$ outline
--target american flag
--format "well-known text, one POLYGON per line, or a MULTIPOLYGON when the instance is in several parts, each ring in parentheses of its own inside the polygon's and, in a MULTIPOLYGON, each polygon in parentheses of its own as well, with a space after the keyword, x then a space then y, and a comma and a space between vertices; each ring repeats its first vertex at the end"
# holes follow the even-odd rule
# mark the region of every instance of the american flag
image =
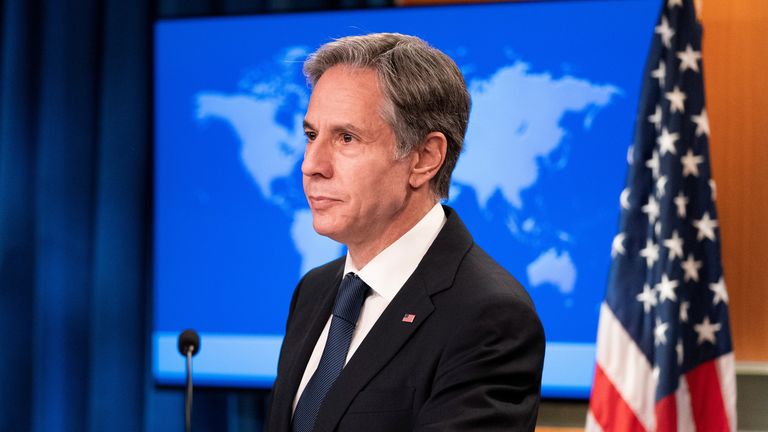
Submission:
POLYGON ((717 216, 715 207, 716 191, 711 175, 708 146, 709 126, 705 105, 701 58, 701 27, 691 0, 665 0, 655 27, 640 104, 633 145, 628 153, 629 170, 626 189, 620 195, 621 214, 620 231, 612 241, 612 265, 606 296, 601 306, 597 348, 597 362, 587 422, 587 431, 736 431, 736 391, 733 354, 727 306, 729 299, 723 277, 717 216))

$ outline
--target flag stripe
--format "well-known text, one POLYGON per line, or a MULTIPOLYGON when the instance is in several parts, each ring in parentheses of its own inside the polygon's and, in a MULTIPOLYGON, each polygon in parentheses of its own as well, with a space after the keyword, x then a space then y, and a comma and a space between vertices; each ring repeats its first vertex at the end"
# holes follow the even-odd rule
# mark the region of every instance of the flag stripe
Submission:
POLYGON ((639 420, 647 430, 652 430, 656 427, 653 413, 655 404, 655 382, 651 366, 643 354, 607 304, 603 303, 601 307, 598 337, 597 361, 605 374, 621 396, 623 400, 637 415, 639 420))
POLYGON ((605 374, 599 364, 595 371, 595 376, 593 385, 592 396, 590 400, 590 412, 599 426, 604 430, 616 430, 630 432, 645 432, 646 428, 642 424, 635 415, 634 411, 630 408, 605 374))
POLYGON ((685 377, 681 377, 679 381, 679 386, 675 394, 677 405, 677 428, 678 432, 696 432, 691 406, 690 395, 685 377))
POLYGON ((733 353, 729 353, 718 358, 716 363, 718 376, 724 399, 724 403, 728 420, 730 431, 737 431, 737 425, 736 406, 737 398, 735 368, 735 359, 733 353))
POLYGON ((671 394, 659 401, 656 405, 655 410, 658 428, 657 428, 656 432, 677 432, 677 426, 678 422, 677 417, 677 406, 675 394, 671 394))
POLYGON ((706 429, 709 430, 726 431, 730 430, 721 392, 720 384, 716 368, 715 361, 709 361, 704 363, 692 370, 686 375, 686 379, 690 393, 691 405, 694 421, 698 429, 702 430, 706 429))

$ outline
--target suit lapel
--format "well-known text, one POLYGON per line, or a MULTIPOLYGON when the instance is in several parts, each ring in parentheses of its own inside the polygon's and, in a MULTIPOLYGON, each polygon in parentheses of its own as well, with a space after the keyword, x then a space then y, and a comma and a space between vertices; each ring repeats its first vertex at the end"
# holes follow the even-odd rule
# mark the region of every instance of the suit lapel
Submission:
POLYGON ((461 221, 451 208, 445 207, 448 220, 414 273, 401 289, 380 317, 348 363, 326 397, 316 422, 315 431, 333 431, 336 427, 354 398, 380 370, 386 366, 409 339, 430 316, 435 309, 430 296, 452 285, 458 266, 473 242, 471 237, 461 221), (412 323, 402 322, 405 314, 416 315, 412 323))
POLYGON ((332 311, 334 301, 342 277, 343 267, 343 260, 340 260, 341 266, 334 271, 330 271, 325 275, 321 275, 316 280, 305 282, 309 284, 302 290, 315 290, 319 293, 314 301, 318 305, 309 316, 305 318, 301 316, 295 316, 293 326, 298 329, 308 329, 302 333, 291 335, 291 341, 284 341, 284 347, 290 351, 286 353, 285 369, 287 376, 274 391, 275 407, 272 412, 280 416, 279 420, 271 422, 277 426, 270 429, 277 431, 289 431, 292 414, 292 405, 305 369, 315 345, 332 311))
POLYGON ((421 280, 412 278, 403 287, 383 313, 345 367, 326 397, 315 425, 315 431, 333 431, 349 405, 356 395, 396 354, 407 341, 428 318, 434 308, 421 280), (406 313, 416 315, 412 323, 403 322, 403 318, 406 313))

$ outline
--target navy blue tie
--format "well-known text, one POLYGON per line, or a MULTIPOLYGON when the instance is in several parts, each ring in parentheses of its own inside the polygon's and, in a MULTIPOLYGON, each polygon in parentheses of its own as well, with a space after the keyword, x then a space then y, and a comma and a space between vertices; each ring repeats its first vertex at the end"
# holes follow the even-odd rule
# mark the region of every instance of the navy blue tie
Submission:
POLYGON ((321 405, 327 393, 338 377, 344 367, 352 336, 368 288, 362 280, 353 273, 348 273, 342 281, 335 300, 332 318, 327 340, 318 366, 304 390, 297 404, 293 418, 292 432, 312 432, 321 405))

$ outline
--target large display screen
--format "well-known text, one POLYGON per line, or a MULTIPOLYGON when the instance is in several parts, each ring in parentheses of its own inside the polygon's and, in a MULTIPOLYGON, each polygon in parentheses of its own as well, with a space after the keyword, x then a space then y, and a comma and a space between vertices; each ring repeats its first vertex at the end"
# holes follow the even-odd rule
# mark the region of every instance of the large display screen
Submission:
POLYGON ((612 239, 617 229, 619 206, 643 70, 659 4, 659 0, 577 1, 469 5, 287 14, 229 18, 199 18, 157 22, 155 33, 155 142, 154 297, 153 362, 155 379, 166 385, 183 381, 185 362, 175 346, 179 331, 194 327, 202 336, 202 350, 195 359, 195 383, 212 386, 268 388, 273 381, 291 294, 300 277, 310 269, 345 254, 344 246, 314 233, 303 192, 300 168, 305 143, 302 122, 311 91, 301 71, 305 57, 324 43, 346 35, 394 31, 419 36, 455 59, 471 91, 472 107, 465 147, 454 173, 448 204, 456 209, 479 245, 510 271, 530 292, 548 335, 542 394, 553 397, 587 397, 591 385, 598 314, 606 284, 612 239))

